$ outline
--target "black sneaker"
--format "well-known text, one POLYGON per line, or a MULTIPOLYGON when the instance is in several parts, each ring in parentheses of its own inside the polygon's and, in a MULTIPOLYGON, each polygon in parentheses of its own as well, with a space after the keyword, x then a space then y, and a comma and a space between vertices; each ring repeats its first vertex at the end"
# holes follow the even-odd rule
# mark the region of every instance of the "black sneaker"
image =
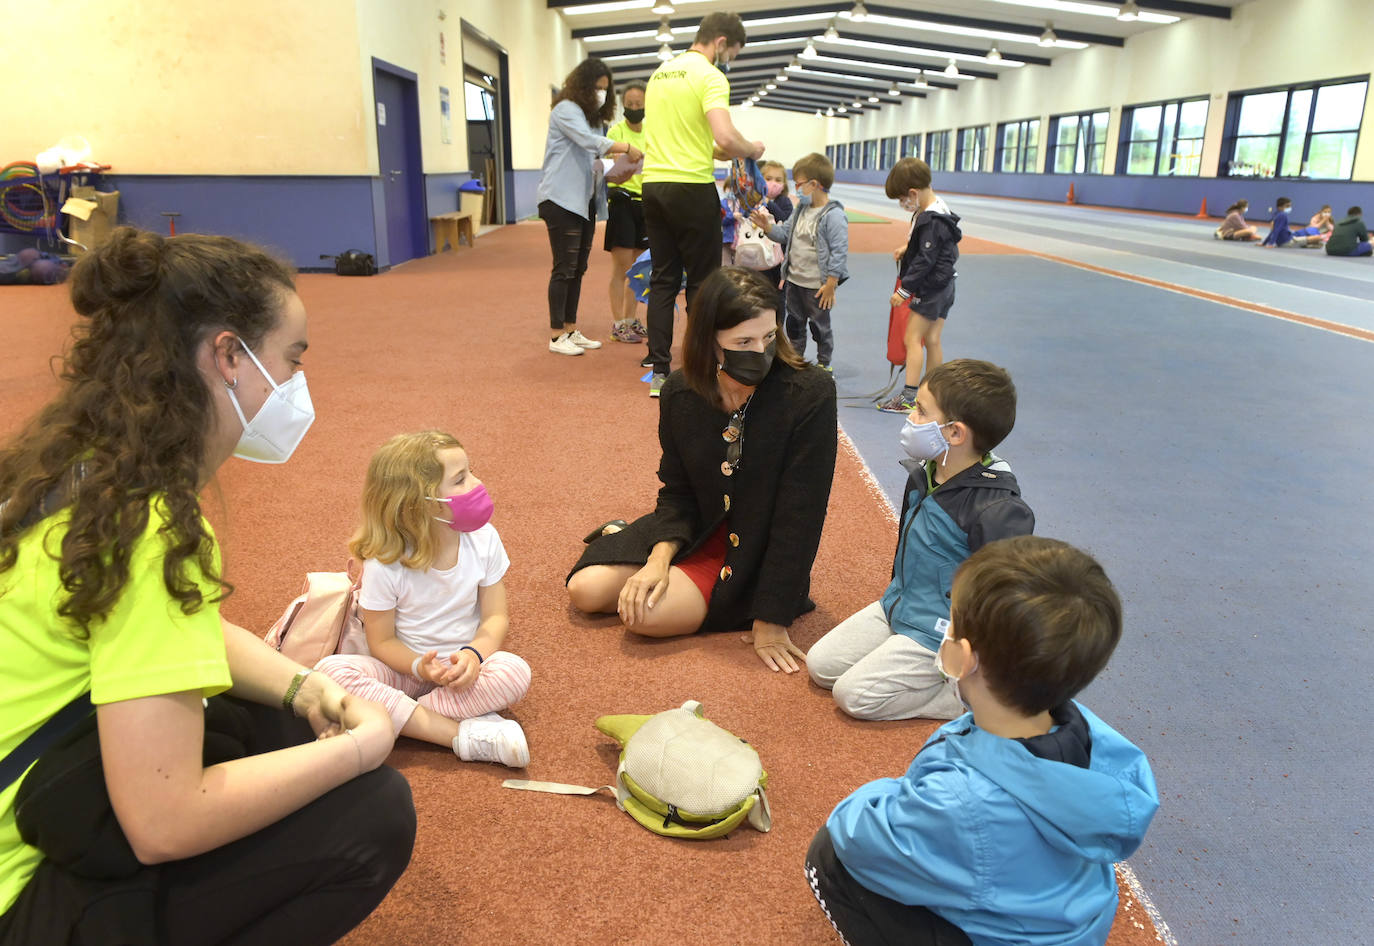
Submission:
POLYGON ((650 358, 646 356, 640 363, 640 367, 653 368, 654 366, 654 361, 650 358))

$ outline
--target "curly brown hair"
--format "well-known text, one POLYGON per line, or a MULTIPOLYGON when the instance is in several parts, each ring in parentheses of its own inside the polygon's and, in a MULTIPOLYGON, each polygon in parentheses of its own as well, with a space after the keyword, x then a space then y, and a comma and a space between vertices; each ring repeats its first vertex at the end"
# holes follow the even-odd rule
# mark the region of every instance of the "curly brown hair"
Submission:
POLYGON ((577 65, 566 77, 559 92, 552 103, 556 106, 560 101, 570 101, 582 110, 589 124, 593 126, 609 124, 616 115, 615 97, 608 91, 614 88, 614 81, 611 69, 604 61, 596 57, 589 57, 577 65), (599 107, 596 102, 596 83, 603 77, 607 79, 608 92, 605 103, 599 107))
POLYGON ((60 362, 61 391, 0 454, 0 568, 0 574, 16 566, 20 541, 36 521, 63 507, 71 512, 57 567, 66 596, 56 613, 76 625, 82 638, 114 607, 129 578, 131 552, 146 529, 154 499, 167 522, 158 530, 164 545, 163 580, 169 594, 188 615, 205 604, 197 579, 222 587, 214 601, 229 593, 215 566, 215 546, 202 516, 198 495, 207 434, 213 422, 212 395, 196 362, 200 344, 219 331, 233 331, 242 343, 254 348, 279 322, 286 293, 294 291, 293 269, 258 248, 227 237, 187 235, 168 238, 122 226, 102 245, 83 255, 71 270, 70 289, 74 310, 85 319, 73 329, 73 340, 60 362))

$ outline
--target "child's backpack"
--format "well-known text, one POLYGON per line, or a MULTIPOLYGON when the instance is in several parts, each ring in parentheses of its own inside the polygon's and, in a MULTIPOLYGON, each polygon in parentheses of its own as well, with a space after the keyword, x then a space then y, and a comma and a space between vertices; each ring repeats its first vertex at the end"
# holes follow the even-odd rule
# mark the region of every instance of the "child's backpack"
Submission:
POLYGON ((761 272, 782 264, 783 259, 782 248, 751 222, 746 220, 739 223, 736 229, 734 248, 735 265, 761 272))
POLYGON ((763 206, 766 199, 766 182, 757 161, 751 158, 734 158, 732 162, 729 174, 734 194, 742 209, 743 214, 747 216, 755 210, 763 206))
POLYGON ((356 580, 347 572, 329 573, 315 572, 307 574, 302 594, 295 598, 265 636, 266 642, 287 656, 307 667, 313 667, 321 658, 334 654, 367 654, 366 639, 358 604, 360 577, 356 580))
POLYGON ((705 719, 699 701, 687 701, 680 708, 651 715, 615 715, 598 717, 595 728, 620 742, 622 749, 614 786, 592 787, 515 779, 503 781, 503 787, 563 794, 591 795, 603 790, 613 790, 619 807, 647 829, 664 836, 687 839, 709 839, 723 836, 745 821, 763 833, 771 829, 771 816, 765 792, 767 777, 756 752, 748 743, 705 719))

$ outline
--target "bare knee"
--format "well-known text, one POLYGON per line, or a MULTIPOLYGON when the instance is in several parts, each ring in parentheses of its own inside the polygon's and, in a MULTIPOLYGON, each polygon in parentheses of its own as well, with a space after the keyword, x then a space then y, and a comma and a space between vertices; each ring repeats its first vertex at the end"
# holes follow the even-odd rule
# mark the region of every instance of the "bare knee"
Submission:
POLYGON ((575 573, 568 581, 567 588, 571 604, 577 609, 585 613, 600 613, 614 610, 614 597, 618 596, 619 588, 611 589, 613 582, 608 569, 603 566, 589 566, 575 573))
POLYGON ((626 626, 628 630, 641 636, 655 638, 669 638, 689 635, 696 632, 700 626, 700 621, 676 618, 657 620, 650 618, 633 627, 626 626))

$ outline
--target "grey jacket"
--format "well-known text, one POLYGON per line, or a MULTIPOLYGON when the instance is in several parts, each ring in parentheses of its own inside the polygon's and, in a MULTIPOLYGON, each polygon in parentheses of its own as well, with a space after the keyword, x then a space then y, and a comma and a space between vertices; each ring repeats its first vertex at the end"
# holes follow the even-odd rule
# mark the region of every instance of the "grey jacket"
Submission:
POLYGON ((542 171, 536 195, 536 204, 548 200, 581 217, 587 217, 595 186, 593 163, 615 143, 609 138, 595 132, 589 124, 584 113, 575 103, 565 100, 556 104, 551 112, 542 171))
MULTIPOLYGON (((817 228, 816 246, 819 267, 823 281, 834 275, 840 284, 848 279, 847 263, 848 249, 848 224, 843 205, 832 197, 820 211, 820 218, 817 228)), ((801 195, 794 211, 787 221, 774 224, 766 234, 769 238, 785 246, 788 250, 781 267, 781 277, 786 281, 790 260, 790 238, 793 226, 811 206, 810 198, 801 195)))

